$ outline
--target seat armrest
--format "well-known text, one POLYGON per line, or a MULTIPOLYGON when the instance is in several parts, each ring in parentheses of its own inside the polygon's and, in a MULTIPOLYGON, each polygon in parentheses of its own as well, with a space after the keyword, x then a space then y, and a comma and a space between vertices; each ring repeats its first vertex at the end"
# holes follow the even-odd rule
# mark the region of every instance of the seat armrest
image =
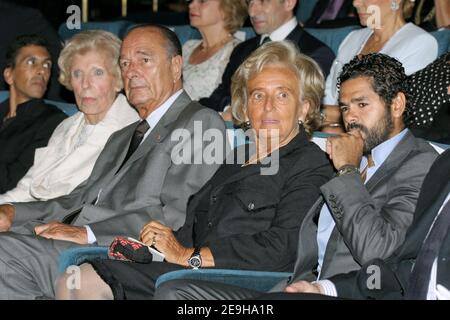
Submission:
POLYGON ((64 273, 68 266, 75 265, 79 265, 90 259, 99 258, 107 258, 108 247, 89 246, 91 247, 79 247, 70 249, 63 251, 59 257, 58 265, 58 269, 60 273, 64 273))
POLYGON ((243 270, 221 269, 185 269, 169 272, 164 274, 159 277, 155 285, 156 288, 166 281, 181 279, 203 280, 206 281, 218 282, 258 291, 262 292, 266 292, 282 280, 287 280, 291 275, 291 273, 285 272, 272 272, 243 270))

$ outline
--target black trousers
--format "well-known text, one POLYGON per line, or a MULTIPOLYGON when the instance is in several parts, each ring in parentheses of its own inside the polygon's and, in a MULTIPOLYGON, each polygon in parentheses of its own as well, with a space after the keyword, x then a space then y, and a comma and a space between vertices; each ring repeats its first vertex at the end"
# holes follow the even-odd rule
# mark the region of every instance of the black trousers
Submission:
POLYGON ((338 298, 315 294, 297 294, 280 292, 266 293, 217 282, 213 282, 201 280, 192 280, 178 279, 165 282, 160 285, 156 291, 154 297, 155 300, 246 300, 244 299, 253 300, 335 300, 338 298))

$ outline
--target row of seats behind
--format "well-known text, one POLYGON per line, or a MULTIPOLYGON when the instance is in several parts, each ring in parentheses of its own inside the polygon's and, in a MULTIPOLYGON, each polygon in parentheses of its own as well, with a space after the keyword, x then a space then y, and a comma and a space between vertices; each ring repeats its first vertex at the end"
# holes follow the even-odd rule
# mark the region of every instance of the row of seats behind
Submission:
MULTIPOLYGON (((108 31, 116 35, 121 39, 129 29, 136 25, 133 21, 122 20, 107 22, 92 22, 82 23, 80 29, 68 29, 66 24, 62 24, 57 32, 64 41, 68 39, 78 32, 85 30, 97 29, 108 31)), ((305 30, 324 43, 332 49, 336 55, 340 44, 349 33, 354 30, 360 28, 357 26, 348 26, 339 28, 323 29, 306 28, 305 30)), ((200 39, 201 37, 200 33, 189 25, 175 25, 173 26, 169 26, 178 36, 182 44, 191 39, 200 39)), ((437 40, 439 47, 438 56, 450 50, 450 30, 446 29, 429 33, 437 40)), ((243 27, 235 34, 240 40, 245 40, 255 36, 254 28, 248 27, 243 27)))

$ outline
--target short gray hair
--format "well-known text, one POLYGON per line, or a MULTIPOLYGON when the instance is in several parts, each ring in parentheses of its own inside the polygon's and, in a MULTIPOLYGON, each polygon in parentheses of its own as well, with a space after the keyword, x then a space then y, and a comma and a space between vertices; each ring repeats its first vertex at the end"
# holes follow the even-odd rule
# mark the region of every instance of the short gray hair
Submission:
POLYGON ((310 135, 318 128, 320 117, 320 106, 322 98, 324 94, 324 76, 319 66, 314 60, 307 56, 300 53, 296 45, 289 41, 275 41, 266 43, 253 52, 240 66, 232 77, 231 92, 231 103, 232 113, 238 125, 242 125, 246 120, 248 99, 247 84, 249 80, 255 77, 257 73, 261 72, 267 65, 274 64, 285 66, 294 72, 299 82, 301 96, 299 97, 300 101, 309 101, 310 107, 304 123, 305 130, 310 135))

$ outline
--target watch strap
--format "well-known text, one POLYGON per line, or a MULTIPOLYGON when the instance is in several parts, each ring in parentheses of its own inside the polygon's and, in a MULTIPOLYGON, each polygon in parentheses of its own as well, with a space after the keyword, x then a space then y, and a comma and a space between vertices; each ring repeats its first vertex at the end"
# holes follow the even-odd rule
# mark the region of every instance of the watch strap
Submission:
POLYGON ((353 165, 347 164, 345 165, 344 165, 338 169, 337 175, 340 176, 347 174, 354 173, 360 174, 360 172, 359 168, 353 165))

